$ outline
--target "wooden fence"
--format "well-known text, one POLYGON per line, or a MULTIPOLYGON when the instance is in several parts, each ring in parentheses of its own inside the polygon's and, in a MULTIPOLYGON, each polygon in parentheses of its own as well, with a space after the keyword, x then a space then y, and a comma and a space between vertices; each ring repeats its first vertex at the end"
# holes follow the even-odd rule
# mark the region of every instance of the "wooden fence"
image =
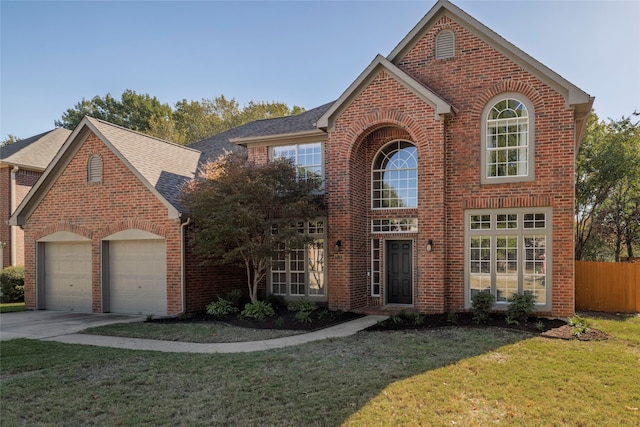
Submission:
POLYGON ((575 261, 575 294, 576 310, 627 313, 640 313, 640 263, 619 263, 584 261, 575 261))

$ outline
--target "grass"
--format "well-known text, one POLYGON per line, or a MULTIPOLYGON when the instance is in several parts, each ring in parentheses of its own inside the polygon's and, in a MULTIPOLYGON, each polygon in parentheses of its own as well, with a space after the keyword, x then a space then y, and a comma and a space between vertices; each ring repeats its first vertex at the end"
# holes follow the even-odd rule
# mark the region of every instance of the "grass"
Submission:
POLYGON ((183 425, 304 426, 489 425, 567 425, 571 426, 640 425, 640 386, 637 375, 640 359, 640 317, 618 321, 589 318, 592 325, 613 335, 607 342, 586 342, 553 340, 499 328, 449 328, 412 332, 364 332, 348 338, 326 340, 289 348, 258 353, 222 355, 172 354, 79 346, 42 341, 14 340, 1 343, 0 412, 3 427, 21 425, 183 425))
POLYGON ((113 336, 188 342, 197 343, 215 343, 252 341, 278 338, 302 333, 306 331, 240 328, 220 323, 187 323, 165 324, 142 322, 105 325, 86 329, 82 333, 113 336))
POLYGON ((24 311, 25 309, 25 305, 24 301, 19 303, 1 303, 0 306, 0 313, 6 313, 24 311))

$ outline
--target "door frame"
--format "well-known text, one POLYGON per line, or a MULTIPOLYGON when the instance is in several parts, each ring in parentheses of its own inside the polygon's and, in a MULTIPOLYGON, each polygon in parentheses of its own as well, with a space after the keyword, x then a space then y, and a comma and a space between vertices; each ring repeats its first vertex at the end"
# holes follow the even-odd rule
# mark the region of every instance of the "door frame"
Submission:
POLYGON ((384 305, 397 306, 412 307, 414 305, 415 289, 415 270, 416 272, 415 260, 416 256, 415 251, 415 239, 411 238, 395 238, 391 239, 384 239, 384 262, 383 266, 384 290, 384 305), (389 303, 389 288, 390 284, 388 278, 389 261, 388 261, 390 252, 389 247, 392 242, 411 242, 411 303, 389 303))

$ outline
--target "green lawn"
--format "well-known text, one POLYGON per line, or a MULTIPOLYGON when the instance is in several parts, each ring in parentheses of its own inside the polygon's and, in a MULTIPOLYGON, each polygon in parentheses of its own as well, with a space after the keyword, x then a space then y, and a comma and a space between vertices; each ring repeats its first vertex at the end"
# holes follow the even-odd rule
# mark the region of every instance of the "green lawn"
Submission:
POLYGON ((498 425, 640 426, 640 317, 619 321, 590 319, 593 325, 612 334, 612 339, 600 343, 554 340, 503 329, 448 328, 415 332, 364 332, 351 337, 321 341, 290 348, 257 353, 216 355, 170 354, 69 345, 52 342, 22 340, 4 341, 0 348, 0 416, 2 426, 27 425, 138 425, 297 426, 498 425))
POLYGON ((0 304, 0 313, 8 313, 13 312, 24 311, 25 309, 25 305, 24 301, 19 303, 4 303, 0 304))

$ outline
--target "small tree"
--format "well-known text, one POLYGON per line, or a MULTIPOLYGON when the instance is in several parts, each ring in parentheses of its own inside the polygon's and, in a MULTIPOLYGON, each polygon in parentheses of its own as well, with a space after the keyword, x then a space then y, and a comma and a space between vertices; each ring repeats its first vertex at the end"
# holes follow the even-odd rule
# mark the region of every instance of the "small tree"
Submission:
POLYGON ((278 160, 262 165, 255 165, 239 154, 229 154, 204 166, 201 174, 186 186, 181 198, 195 223, 196 231, 193 236, 194 249, 197 254, 216 264, 233 264, 245 267, 251 303, 257 301, 258 286, 265 277, 272 260, 279 250, 298 247, 309 243, 309 238, 298 232, 297 223, 307 221, 318 215, 320 205, 313 193, 319 189, 320 180, 313 177, 309 179, 298 179, 298 170, 289 159, 278 160))

